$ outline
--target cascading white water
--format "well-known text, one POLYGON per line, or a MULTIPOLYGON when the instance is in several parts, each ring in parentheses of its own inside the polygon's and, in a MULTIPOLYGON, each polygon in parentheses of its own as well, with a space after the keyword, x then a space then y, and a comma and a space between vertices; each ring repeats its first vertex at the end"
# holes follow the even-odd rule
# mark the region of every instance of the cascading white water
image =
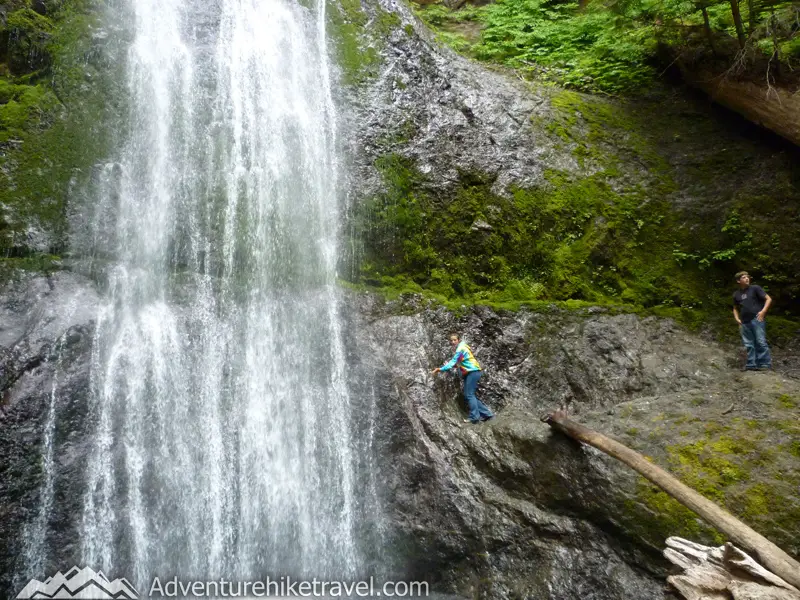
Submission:
POLYGON ((325 36, 325 0, 309 8, 293 0, 131 0, 128 9, 136 19, 126 75, 132 111, 128 137, 116 167, 105 171, 118 179, 113 192, 101 194, 98 214, 114 215, 114 230, 97 233, 109 257, 107 300, 98 317, 92 361, 92 414, 98 427, 87 478, 81 540, 84 563, 113 574, 120 571, 140 585, 156 575, 251 577, 267 574, 345 578, 354 576, 362 563, 356 541, 356 453, 335 289, 337 202, 336 128, 325 36))
POLYGON ((47 415, 45 419, 42 460, 43 481, 40 491, 39 500, 34 519, 26 524, 23 536, 24 561, 30 573, 43 572, 46 553, 47 520, 53 507, 55 497, 55 445, 56 423, 56 406, 58 398, 58 388, 64 341, 68 334, 64 333, 56 342, 54 353, 56 357, 54 373, 49 396, 47 415))

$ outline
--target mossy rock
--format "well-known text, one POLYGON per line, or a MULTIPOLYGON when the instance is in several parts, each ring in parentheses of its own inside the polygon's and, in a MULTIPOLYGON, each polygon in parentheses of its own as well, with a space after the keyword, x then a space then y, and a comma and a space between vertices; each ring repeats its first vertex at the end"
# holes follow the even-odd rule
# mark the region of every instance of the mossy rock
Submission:
POLYGON ((14 85, 2 80, 0 84, 0 100, 6 98, 5 102, 0 102, 0 143, 24 137, 26 133, 39 133, 48 126, 53 111, 59 109, 59 103, 54 93, 45 85, 14 85))
POLYGON ((92 63, 100 54, 91 35, 98 22, 100 6, 89 0, 78 0, 68 3, 17 3, 7 17, 5 31, 13 33, 9 56, 14 61, 14 52, 28 60, 25 70, 38 69, 21 75, 16 66, 0 78, 0 200, 5 209, 0 224, 0 251, 5 257, 30 258, 37 264, 39 254, 60 254, 67 227, 65 210, 70 191, 78 190, 90 180, 93 165, 108 153, 110 115, 123 107, 113 83, 118 71, 97 69, 92 63))
POLYGON ((747 268, 775 299, 768 329, 771 343, 791 347, 800 330, 795 307, 800 294, 795 275, 800 265, 799 249, 788 241, 800 235, 800 187, 789 154, 769 154, 752 142, 724 131, 707 116, 676 100, 675 106, 597 98, 569 91, 542 91, 550 100, 550 114, 532 116, 531 126, 549 137, 555 152, 571 154, 581 168, 577 171, 549 170, 539 185, 495 193, 493 174, 461 170, 459 180, 443 190, 431 174, 422 174, 403 148, 414 143, 413 122, 380 140, 386 152, 374 162, 384 181, 384 190, 359 204, 354 215, 353 243, 362 262, 348 270, 361 273, 353 280, 383 288, 415 286, 448 302, 486 304, 574 300, 604 305, 621 305, 678 320, 696 331, 713 331, 721 341, 738 342, 730 314, 733 272, 747 268), (774 198, 763 198, 763 185, 750 180, 769 170, 768 160, 775 162, 774 198), (724 143, 710 143, 718 135, 724 143), (698 158, 687 163, 687 154, 698 158))
MULTIPOLYGON (((646 455, 694 490, 723 507, 790 553, 800 556, 800 450, 796 444, 800 431, 800 385, 771 373, 757 373, 752 376, 732 376, 730 382, 723 382, 702 392, 703 403, 696 402, 699 392, 686 392, 671 397, 628 402, 614 410, 619 419, 603 415, 596 426, 646 455)), ((699 517, 642 477, 631 477, 631 496, 621 498, 618 509, 623 529, 659 548, 666 536, 675 535, 706 543, 719 544, 726 540, 725 536, 702 521, 699 517)))
POLYGON ((399 16, 393 12, 386 11, 376 2, 366 2, 362 4, 361 0, 343 0, 339 2, 329 2, 327 8, 328 30, 334 46, 342 83, 348 86, 361 86, 377 76, 382 60, 381 54, 389 34, 401 24, 399 16))
POLYGON ((492 192, 493 178, 488 174, 462 171, 459 182, 450 192, 436 192, 412 162, 397 153, 380 157, 375 165, 385 178, 385 192, 364 203, 356 215, 357 239, 364 244, 364 258, 360 271, 365 282, 401 276, 443 297, 491 296, 508 300, 576 300, 607 304, 694 306, 703 302, 703 285, 699 277, 679 276, 681 267, 671 256, 674 223, 667 205, 644 197, 639 188, 613 189, 604 173, 580 177, 554 170, 546 172, 546 179, 539 187, 513 190, 509 198, 492 192))
POLYGON ((18 75, 37 71, 43 69, 51 63, 51 57, 48 46, 53 33, 54 25, 50 19, 38 13, 31 8, 22 8, 11 12, 7 16, 5 25, 0 34, 0 45, 5 46, 5 58, 12 74, 18 75))

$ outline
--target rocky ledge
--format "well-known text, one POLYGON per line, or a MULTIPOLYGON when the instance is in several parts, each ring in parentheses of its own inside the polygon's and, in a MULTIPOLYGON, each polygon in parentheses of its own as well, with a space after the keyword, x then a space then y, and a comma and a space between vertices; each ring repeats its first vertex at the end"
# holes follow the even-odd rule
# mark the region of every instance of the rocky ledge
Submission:
MULTIPOLYGON (((385 524, 380 561, 391 562, 398 577, 429 580, 434 591, 466 597, 617 600, 667 597, 667 566, 659 553, 668 534, 719 544, 720 536, 626 468, 603 455, 551 432, 538 417, 558 405, 567 405, 577 420, 615 437, 648 456, 703 493, 721 503, 790 552, 800 554, 800 447, 800 382, 781 373, 740 373, 735 351, 701 339, 668 320, 612 312, 605 308, 496 311, 483 307, 464 307, 458 315, 414 296, 390 303, 373 294, 347 292, 343 299, 349 380, 354 401, 377 414, 372 439, 385 524), (461 331, 485 369, 479 395, 499 414, 493 422, 465 426, 457 378, 431 378, 430 370, 447 359, 447 333, 461 331)), ((26 276, 0 293, 2 390, 0 413, 0 592, 12 590, 31 544, 47 544, 49 565, 40 565, 43 572, 52 571, 74 555, 82 485, 90 439, 87 418, 92 338, 98 298, 90 281, 64 271, 48 277, 26 276), (46 436, 52 435, 52 488, 44 505, 46 436)))
POLYGON ((580 422, 620 439, 728 508, 796 556, 800 551, 799 447, 800 382, 777 372, 740 373, 735 351, 701 340, 670 321, 596 309, 496 313, 486 308, 466 308, 460 317, 415 298, 391 303, 364 294, 352 325, 351 358, 358 377, 377 381, 384 498, 396 546, 404 550, 411 575, 432 580, 436 589, 469 597, 567 599, 668 598, 661 549, 669 534, 717 542, 721 537, 636 474, 601 453, 555 434, 538 420, 541 414, 565 403, 580 422), (478 393, 499 414, 494 421, 476 426, 461 424, 464 414, 457 380, 443 377, 435 382, 428 372, 448 358, 447 333, 461 331, 486 371, 478 393))

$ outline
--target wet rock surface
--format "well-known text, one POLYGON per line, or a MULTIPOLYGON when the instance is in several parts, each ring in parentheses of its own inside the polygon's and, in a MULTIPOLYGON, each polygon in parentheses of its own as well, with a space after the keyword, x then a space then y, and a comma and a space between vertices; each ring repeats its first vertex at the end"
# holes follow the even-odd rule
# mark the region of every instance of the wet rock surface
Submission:
MULTIPOLYGON (((553 433, 538 418, 563 403, 580 422, 616 437, 696 485, 715 484, 725 493, 720 499, 789 551, 797 553, 799 501, 791 490, 800 475, 792 444, 800 411, 800 383, 782 373, 738 373, 735 352, 701 340, 668 320, 609 313, 602 309, 497 312, 478 306, 457 315, 414 297, 388 304, 376 296, 347 292, 343 300, 351 397, 366 411, 373 410, 374 485, 381 491, 385 537, 375 567, 407 578, 430 581, 433 591, 465 597, 510 598, 663 598, 667 565, 659 554, 665 537, 683 524, 661 509, 636 475, 598 452, 553 433), (478 394, 498 415, 494 422, 466 426, 458 378, 444 375, 434 379, 429 372, 448 358, 447 334, 460 331, 485 369, 478 394), (681 468, 687 449, 695 449, 707 480, 681 468), (736 470, 738 481, 714 480, 711 467, 736 470), (759 501, 784 507, 759 513, 759 501), (729 462, 705 464, 703 452, 729 462)), ((0 589, 8 596, 19 582, 32 544, 45 544, 47 563, 36 568, 53 573, 80 556, 75 532, 82 516, 82 492, 92 424, 87 421, 93 322, 99 301, 90 282, 67 272, 48 277, 28 276, 0 295, 3 382, 0 418, 0 589), (52 426, 52 487, 47 500, 46 438, 52 426)), ((701 527, 691 531, 700 539, 714 539, 701 527)))
POLYGON ((16 584, 14 576, 23 576, 25 557, 38 542, 49 548, 50 564, 40 566, 49 571, 62 570, 76 542, 75 529, 81 518, 83 475, 89 445, 87 415, 93 321, 97 313, 97 296, 92 285, 82 277, 65 272, 50 276, 24 275, 17 282, 7 285, 0 294, 0 467, 0 597, 11 597, 16 584), (46 494, 47 470, 45 440, 48 427, 52 430, 52 471, 54 487, 46 494))
POLYGON ((577 170, 577 163, 569 152, 557 151, 547 137, 532 126, 532 117, 548 117, 551 107, 541 92, 530 88, 506 74, 475 67, 447 48, 435 43, 432 36, 403 3, 389 0, 364 3, 367 9, 390 11, 398 16, 403 25, 392 30, 383 50, 381 75, 361 88, 348 91, 340 103, 345 117, 343 125, 348 132, 346 152, 353 162, 349 182, 350 195, 354 198, 365 196, 379 188, 381 181, 373 165, 374 158, 388 152, 396 152, 413 159, 420 172, 430 177, 430 186, 444 189, 456 183, 464 172, 482 172, 494 178, 494 189, 504 193, 511 184, 526 188, 542 181, 545 169, 577 170))
MULTIPOLYGON (((471 309, 459 318, 442 309, 420 310, 419 301, 388 303, 364 295, 352 330, 358 377, 376 377, 383 457, 384 498, 398 548, 404 548, 412 575, 434 581, 434 589, 472 597, 523 598, 666 598, 665 564, 659 553, 663 532, 678 526, 652 507, 637 475, 601 453, 553 433, 538 417, 564 402, 580 422, 617 437, 670 469, 666 446, 680 442, 690 447, 708 435, 707 426, 734 429, 749 415, 743 405, 729 412, 729 389, 739 387, 751 398, 772 398, 778 386, 786 394, 799 394, 799 383, 778 373, 739 373, 730 367, 730 351, 697 339, 669 321, 586 311, 497 313, 485 308, 471 309), (478 396, 499 413, 495 421, 475 426, 461 423, 465 414, 457 380, 445 375, 435 380, 428 372, 448 359, 447 334, 460 330, 485 370, 478 396), (692 398, 704 397, 702 409, 692 398)), ((796 419, 798 411, 771 399, 769 419, 796 419)), ((746 474, 741 478, 751 485, 779 483, 774 475, 746 474)), ((798 474, 798 461, 787 452, 781 459, 783 475, 798 474)), ((776 533, 781 528, 778 517, 760 522, 762 532, 776 533)), ((791 532, 781 540, 788 551, 795 551, 791 532)), ((786 443, 792 435, 774 427, 772 433, 786 443)), ((789 487, 780 489, 793 507, 796 501, 789 487)))

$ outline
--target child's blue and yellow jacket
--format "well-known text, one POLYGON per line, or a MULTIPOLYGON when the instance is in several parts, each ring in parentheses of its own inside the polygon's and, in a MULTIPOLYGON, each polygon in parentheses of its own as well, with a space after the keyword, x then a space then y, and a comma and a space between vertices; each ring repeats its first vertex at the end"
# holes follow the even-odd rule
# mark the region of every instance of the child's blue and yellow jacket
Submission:
POLYGON ((440 369, 442 372, 450 370, 457 365, 460 369, 463 376, 470 372, 482 370, 480 365, 473 355, 471 350, 465 342, 461 340, 457 347, 454 356, 444 365, 440 369))

